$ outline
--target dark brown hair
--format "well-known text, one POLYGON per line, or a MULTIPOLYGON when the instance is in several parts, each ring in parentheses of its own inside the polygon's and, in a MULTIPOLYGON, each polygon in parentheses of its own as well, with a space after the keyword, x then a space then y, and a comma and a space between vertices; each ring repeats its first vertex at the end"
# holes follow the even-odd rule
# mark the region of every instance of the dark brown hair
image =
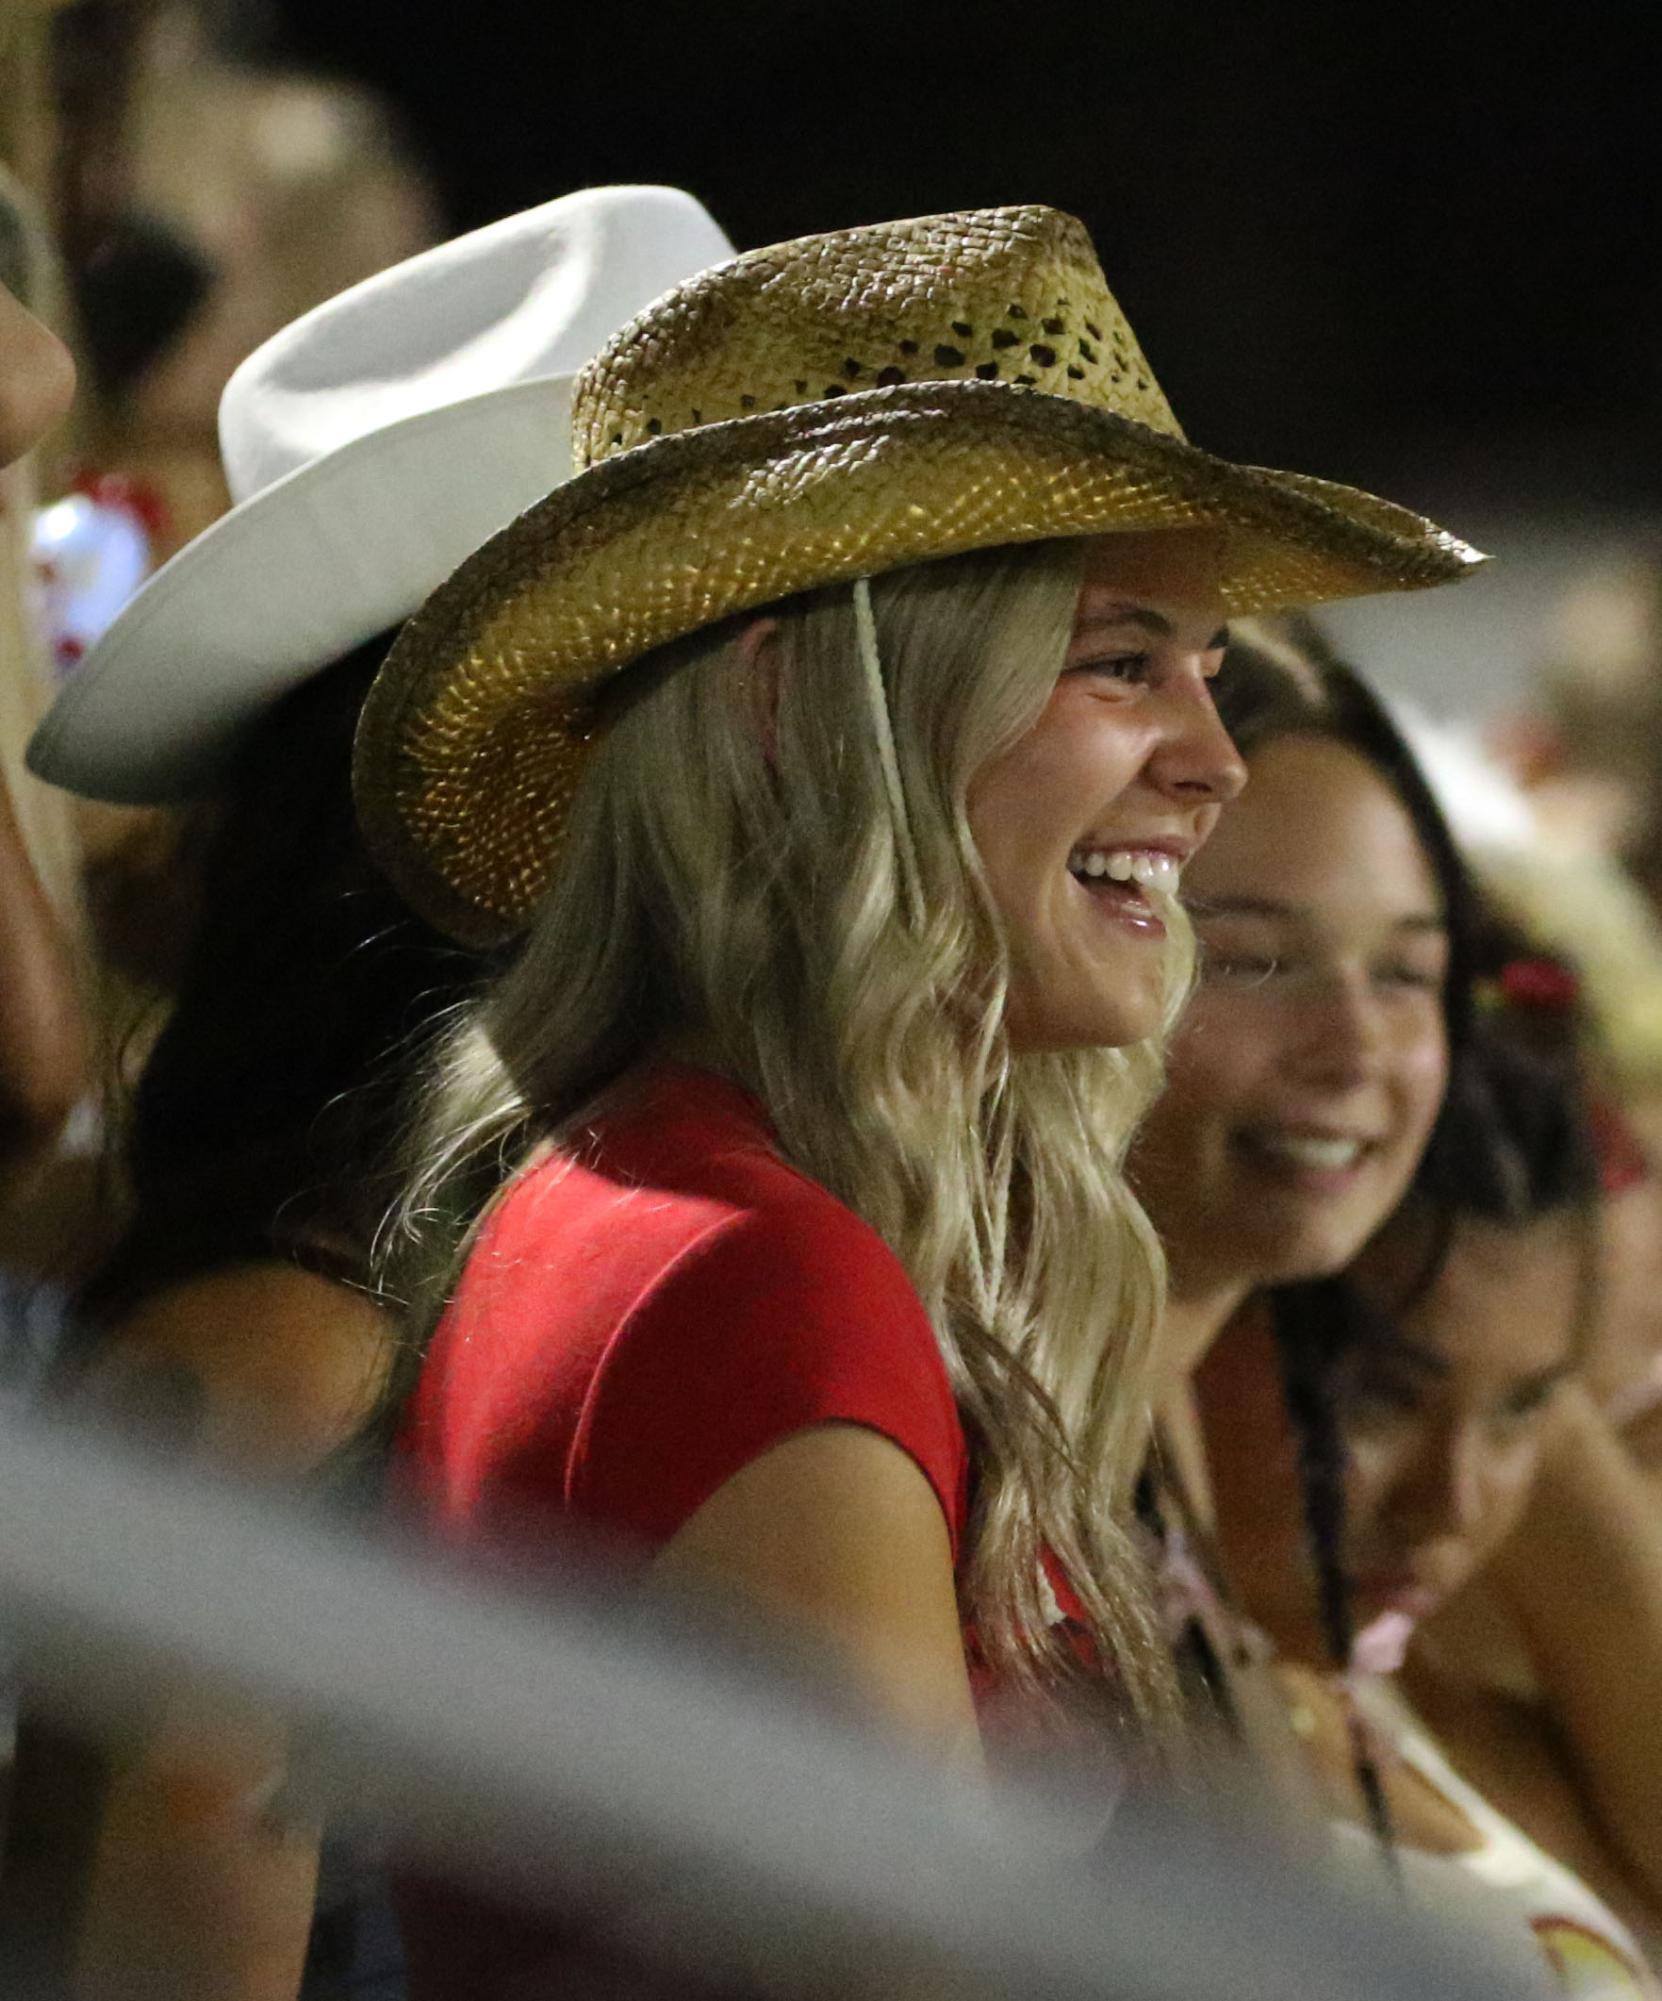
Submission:
POLYGON ((121 1239, 82 1293, 80 1317, 95 1333, 161 1287, 237 1261, 285 1257, 367 1285, 371 1238, 394 1188, 379 1168, 393 1141, 403 1078, 429 1033, 485 977, 487 962, 444 938, 410 912, 368 859, 355 824, 348 772, 355 717, 391 636, 382 635, 306 681, 278 702, 248 738, 208 825, 201 855, 198 909, 174 1008, 139 1078, 127 1123, 124 1164, 132 1205, 121 1239))

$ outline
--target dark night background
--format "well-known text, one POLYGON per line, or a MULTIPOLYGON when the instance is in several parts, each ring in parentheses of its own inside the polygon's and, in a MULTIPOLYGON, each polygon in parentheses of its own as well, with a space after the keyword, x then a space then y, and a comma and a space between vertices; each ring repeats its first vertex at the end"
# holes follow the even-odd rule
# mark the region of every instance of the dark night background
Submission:
POLYGON ((278 0, 269 32, 283 54, 376 83, 392 97, 441 184, 452 222, 467 227, 583 182, 657 178, 690 186, 742 247, 856 221, 1004 201, 1043 200, 1080 213, 1186 427, 1213 448, 1243 457, 1299 455, 1358 477, 1424 436, 1504 449, 1538 472, 1535 452, 1580 441, 1575 476, 1648 489, 1662 436, 1662 241, 1662 10, 1653 5, 1392 7, 1150 4, 875 4, 870 0, 715 0, 706 6, 469 0, 428 7, 278 0))
POLYGON ((347 0, 265 0, 262 52, 371 82, 390 97, 439 184, 451 223, 465 228, 589 181, 667 179, 700 194, 740 247, 859 221, 1004 201, 1046 201, 1079 213, 1189 435, 1216 451, 1378 485, 1408 503, 1465 509, 1452 525, 1508 537, 1503 521, 1646 515, 1656 507, 1662 426, 1662 242, 1662 9, 1655 5, 1373 7, 1024 0, 944 6, 932 0, 718 0, 702 5, 447 0, 422 7, 347 0))

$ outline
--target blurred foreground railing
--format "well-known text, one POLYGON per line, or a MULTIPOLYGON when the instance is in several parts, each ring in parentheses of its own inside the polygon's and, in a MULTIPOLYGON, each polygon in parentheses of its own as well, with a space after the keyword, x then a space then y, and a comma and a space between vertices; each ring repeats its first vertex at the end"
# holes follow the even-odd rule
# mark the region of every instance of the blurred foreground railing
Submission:
POLYGON ((528 1599, 463 1576, 390 1538, 350 1537, 252 1491, 188 1479, 103 1436, 28 1423, 0 1408, 0 1625, 20 1642, 31 1684, 65 1714, 112 1732, 183 1683, 206 1702, 249 1703, 283 1717, 297 1745, 288 1788, 307 1808, 467 1876, 555 1906, 602 1880, 678 1961, 789 1993, 871 1994, 883 1975, 930 1995, 1111 1997, 1124 2001, 1513 2001, 1509 1994, 1387 1906, 1339 1901, 1269 1848, 1149 1805, 1122 1812, 1107 1843, 1083 1859, 1046 1840, 1047 1801, 1026 1795, 990 1813, 983 1796, 820 1711, 798 1690, 689 1637, 642 1622, 637 1595, 617 1604, 574 1567, 571 1588, 528 1599))

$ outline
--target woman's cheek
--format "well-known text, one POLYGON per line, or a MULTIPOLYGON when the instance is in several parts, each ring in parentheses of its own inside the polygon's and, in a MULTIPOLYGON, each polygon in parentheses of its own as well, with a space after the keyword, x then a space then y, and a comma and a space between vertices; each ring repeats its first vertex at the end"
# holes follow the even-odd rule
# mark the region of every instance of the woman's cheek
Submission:
POLYGON ((1201 984, 1191 996, 1180 1019, 1167 1065, 1173 1096, 1199 1108, 1211 1122, 1232 1123, 1272 1060, 1267 1062, 1266 1050, 1273 1050, 1273 1038, 1264 1034, 1263 1025, 1228 997, 1201 984))
POLYGON ((1398 1072, 1405 1095, 1413 1109, 1412 1128, 1420 1144, 1428 1138, 1447 1090, 1449 1078, 1449 1051, 1439 1009, 1437 1021, 1425 1024, 1406 1041, 1399 1058, 1398 1072))
POLYGON ((1524 1514, 1540 1467, 1542 1446, 1540 1438, 1532 1433, 1529 1439, 1499 1454, 1491 1470, 1482 1536, 1485 1555, 1491 1554, 1501 1546, 1518 1526, 1524 1514))

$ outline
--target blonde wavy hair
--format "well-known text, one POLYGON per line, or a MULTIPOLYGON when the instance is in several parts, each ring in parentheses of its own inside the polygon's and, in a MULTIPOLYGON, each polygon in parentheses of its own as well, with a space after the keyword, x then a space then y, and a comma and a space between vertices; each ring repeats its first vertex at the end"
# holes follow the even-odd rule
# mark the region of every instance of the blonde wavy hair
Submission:
MULTIPOLYGON (((695 1031, 701 1051, 765 1104, 783 1154, 878 1230, 905 1266, 933 1322, 971 1442, 977 1492, 961 1581, 966 1613, 990 1662, 1056 1702, 1109 1699, 1121 1722, 1155 1745, 1174 1743, 1175 1695, 1131 1524, 1131 1492, 1147 1446, 1150 1356, 1165 1289, 1161 1248, 1123 1173, 1128 1139, 1161 1081, 1161 1043, 1018 1056, 1005 1033, 1009 951, 968 824, 973 778, 1037 720, 1062 667, 1080 587, 1079 545, 1058 542, 941 561, 885 575, 870 586, 883 685, 866 685, 853 596, 839 587, 775 606, 776 642, 759 665, 735 621, 674 646, 630 676, 647 687, 614 723, 583 780, 558 878, 517 963, 448 1041, 417 1141, 420 1169, 391 1225, 389 1279, 427 1330, 437 1321, 483 1207, 533 1150, 574 1136, 612 1084, 672 1035, 695 1031), (1052 1552, 1084 1604, 1108 1677, 1085 1674, 1048 1615, 1040 1551, 1052 1552)), ((1190 934, 1175 906, 1169 911, 1169 1027, 1189 984, 1190 934)))

